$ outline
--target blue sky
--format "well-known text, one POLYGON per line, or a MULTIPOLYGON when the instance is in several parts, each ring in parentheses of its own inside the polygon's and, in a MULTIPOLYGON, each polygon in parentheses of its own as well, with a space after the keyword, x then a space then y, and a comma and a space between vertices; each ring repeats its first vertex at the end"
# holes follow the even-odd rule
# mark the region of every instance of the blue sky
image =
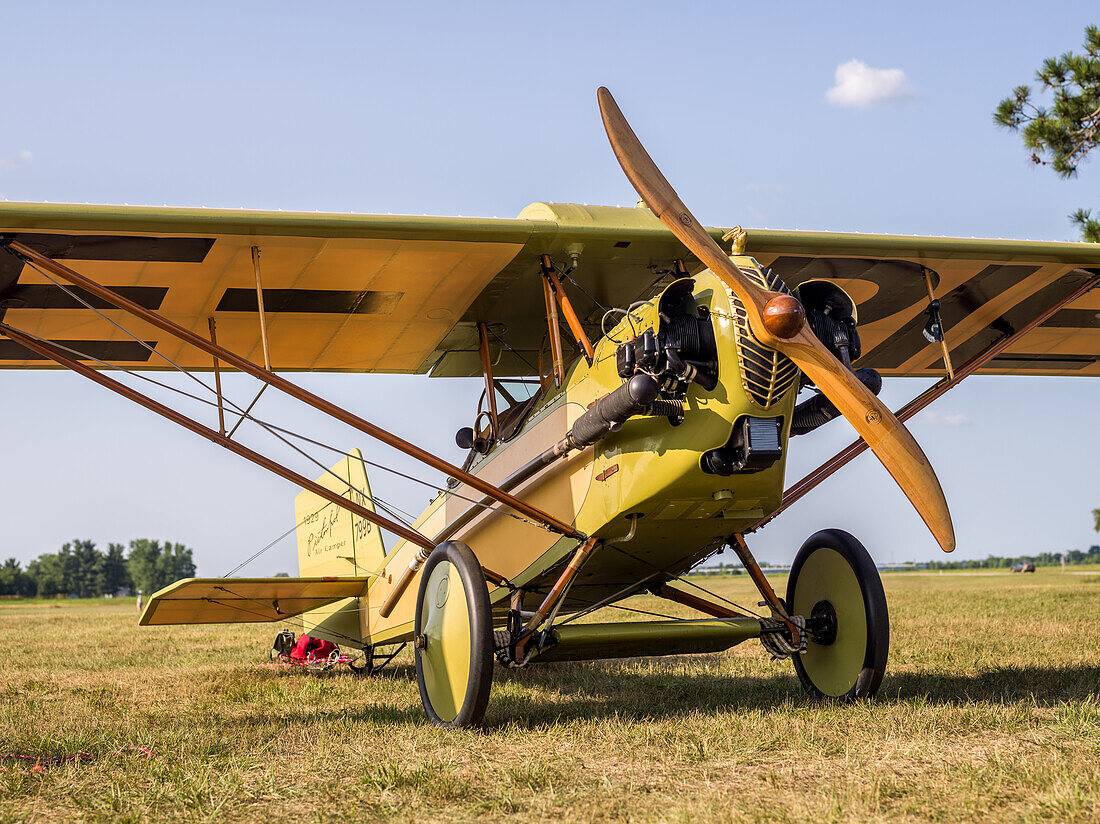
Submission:
MULTIPOLYGON (((1098 22, 1094 3, 1060 3, 1056 14, 1015 3, 921 4, 700 3, 406 4, 330 3, 61 4, 37 1, 5 12, 5 115, 0 133, 0 195, 11 200, 187 205, 512 217, 535 199, 629 205, 636 199, 606 145, 595 102, 595 87, 608 84, 674 185, 704 222, 722 225, 1067 240, 1077 236, 1065 215, 1080 206, 1100 207, 1095 162, 1070 182, 1030 165, 1017 137, 994 128, 990 112, 1015 84, 1030 81, 1043 58, 1080 47, 1085 25, 1098 22), (905 76, 859 75, 890 98, 862 108, 826 99, 839 67, 854 60, 871 70, 898 70, 905 76)), ((28 560, 77 536, 105 542, 149 535, 194 546, 201 574, 221 574, 291 526, 294 488, 70 375, 3 373, 5 438, 0 555, 28 560)), ((958 526, 960 558, 1066 549, 1099 542, 1088 511, 1099 504, 1096 380, 978 378, 953 391, 911 424, 942 478, 958 526)), ((939 551, 883 470, 865 455, 752 540, 761 558, 788 560, 806 535, 828 525, 850 529, 883 561, 932 558, 939 551)), ((479 388, 470 382, 404 377, 314 375, 302 383, 457 461, 452 432, 469 421, 479 388)), ((388 454, 268 393, 260 413, 388 460, 388 454)), ((852 438, 841 421, 792 444, 791 481, 852 438)), ((413 511, 427 500, 425 491, 378 476, 375 492, 413 511)), ((247 569, 254 575, 294 568, 293 543, 288 539, 247 569)), ((894 408, 921 390, 923 383, 894 379, 884 393, 894 408)))

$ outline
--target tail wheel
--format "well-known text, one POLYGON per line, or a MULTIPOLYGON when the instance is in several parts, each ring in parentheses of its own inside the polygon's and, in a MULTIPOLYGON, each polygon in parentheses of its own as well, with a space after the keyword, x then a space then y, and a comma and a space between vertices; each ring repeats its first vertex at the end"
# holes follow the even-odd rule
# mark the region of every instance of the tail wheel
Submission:
POLYGON ((427 715, 437 726, 464 727, 479 724, 484 714, 489 696, 493 672, 492 620, 485 579, 479 562, 468 546, 459 542, 445 542, 436 547, 423 566, 415 618, 415 663, 420 694, 427 715))
POLYGON ((846 700, 874 696, 880 686, 887 662, 889 642, 889 623, 886 599, 878 572, 866 549, 853 535, 841 530, 822 530, 810 537, 798 551, 789 576, 786 601, 792 613, 806 617, 809 640, 805 653, 793 656, 796 671, 805 690, 816 697, 846 700))

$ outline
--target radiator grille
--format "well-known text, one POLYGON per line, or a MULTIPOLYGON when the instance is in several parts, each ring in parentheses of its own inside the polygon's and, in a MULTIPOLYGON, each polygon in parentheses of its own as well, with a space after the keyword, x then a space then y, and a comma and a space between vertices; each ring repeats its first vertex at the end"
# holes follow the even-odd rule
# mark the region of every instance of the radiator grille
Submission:
MULTIPOLYGON (((742 383, 751 400, 762 409, 769 409, 783 399, 799 375, 799 370, 791 360, 784 355, 759 343, 751 332, 745 307, 736 295, 731 295, 736 346, 742 383)), ((778 276, 748 268, 740 268, 742 274, 766 290, 792 294, 778 276)))

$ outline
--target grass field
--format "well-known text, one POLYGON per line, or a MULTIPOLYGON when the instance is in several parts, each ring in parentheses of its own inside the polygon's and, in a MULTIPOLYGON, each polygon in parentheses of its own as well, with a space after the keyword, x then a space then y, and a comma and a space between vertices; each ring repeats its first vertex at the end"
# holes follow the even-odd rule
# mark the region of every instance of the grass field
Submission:
MULTIPOLYGON (((0 751, 44 755, 148 746, 153 757, 110 756, 35 772, 24 768, 0 768, 0 821, 327 821, 331 820, 524 821, 1027 821, 1096 822, 1100 812, 1100 577, 1044 569, 1035 574, 885 574, 892 626, 890 666, 878 699, 844 706, 813 703, 804 696, 789 661, 771 662, 756 641, 710 656, 554 665, 497 674, 484 731, 440 731, 425 724, 409 656, 381 676, 360 679, 346 670, 318 676, 263 667, 275 626, 137 628, 133 601, 0 601, 0 634, 7 648, 0 680, 0 751)), ((755 602, 747 579, 723 576, 705 582, 734 601, 755 602)))

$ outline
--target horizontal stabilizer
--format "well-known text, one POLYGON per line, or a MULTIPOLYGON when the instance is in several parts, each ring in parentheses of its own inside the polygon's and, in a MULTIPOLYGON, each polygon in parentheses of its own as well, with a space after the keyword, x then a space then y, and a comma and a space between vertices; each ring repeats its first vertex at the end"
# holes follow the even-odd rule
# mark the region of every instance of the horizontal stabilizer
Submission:
POLYGON ((272 622, 280 621, 345 598, 363 595, 370 579, 366 577, 275 577, 271 578, 201 578, 183 579, 157 592, 151 597, 140 618, 140 625, 272 622))

